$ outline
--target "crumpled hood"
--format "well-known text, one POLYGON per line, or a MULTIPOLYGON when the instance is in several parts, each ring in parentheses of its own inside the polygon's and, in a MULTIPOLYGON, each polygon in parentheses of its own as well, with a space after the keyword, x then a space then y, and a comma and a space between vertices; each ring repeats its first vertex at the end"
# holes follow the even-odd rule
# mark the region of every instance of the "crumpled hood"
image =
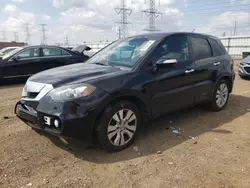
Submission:
POLYGON ((51 69, 38 73, 34 75, 29 78, 29 81, 32 81, 41 83, 52 84, 53 86, 57 86, 67 84, 73 82, 77 82, 78 80, 82 82, 90 80, 95 78, 99 78, 103 76, 107 76, 107 75, 116 73, 122 71, 122 69, 115 67, 107 66, 92 64, 80 63, 76 63, 78 64, 69 65, 51 69))

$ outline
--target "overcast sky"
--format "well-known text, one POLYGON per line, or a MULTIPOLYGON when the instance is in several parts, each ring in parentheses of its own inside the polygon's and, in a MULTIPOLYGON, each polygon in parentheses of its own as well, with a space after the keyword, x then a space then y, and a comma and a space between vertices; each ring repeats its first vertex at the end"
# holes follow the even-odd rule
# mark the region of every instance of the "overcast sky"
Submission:
MULTIPOLYGON (((120 6, 120 0, 1 0, 0 13, 0 40, 2 40, 4 35, 2 31, 6 31, 5 36, 7 40, 14 40, 14 32, 17 32, 19 41, 25 41, 25 24, 29 23, 32 44, 40 43, 41 37, 41 26, 38 24, 48 24, 47 29, 48 44, 60 43, 64 43, 67 34, 71 44, 77 44, 84 41, 91 42, 97 42, 101 40, 113 40, 117 38, 117 26, 114 22, 119 21, 121 15, 117 15, 114 8, 120 6)), ((156 27, 164 31, 191 31, 194 29, 198 32, 213 34, 220 37, 224 31, 228 35, 232 35, 235 21, 237 21, 237 35, 243 35, 250 34, 250 0, 166 0, 156 0, 156 7, 163 15, 156 20, 156 27)), ((149 0, 127 0, 127 6, 133 10, 132 14, 127 18, 132 24, 128 26, 129 30, 128 34, 131 35, 143 32, 146 32, 142 30, 148 26, 148 21, 146 16, 141 14, 141 10, 149 8, 149 0)))

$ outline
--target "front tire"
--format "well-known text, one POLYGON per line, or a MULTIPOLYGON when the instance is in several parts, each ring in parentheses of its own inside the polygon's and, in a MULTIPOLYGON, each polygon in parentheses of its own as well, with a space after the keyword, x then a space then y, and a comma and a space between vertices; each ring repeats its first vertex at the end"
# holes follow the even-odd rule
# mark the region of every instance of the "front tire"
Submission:
POLYGON ((210 110, 215 111, 219 111, 223 110, 226 106, 228 102, 229 96, 229 82, 226 80, 223 79, 219 81, 214 90, 213 97, 212 95, 212 100, 209 105, 210 110))
POLYGON ((128 101, 119 101, 111 105, 107 106, 98 122, 97 129, 97 134, 96 132, 97 139, 101 147, 105 150, 109 152, 117 152, 122 150, 129 146, 134 140, 138 132, 139 126, 140 128, 141 120, 140 113, 136 105, 128 101))

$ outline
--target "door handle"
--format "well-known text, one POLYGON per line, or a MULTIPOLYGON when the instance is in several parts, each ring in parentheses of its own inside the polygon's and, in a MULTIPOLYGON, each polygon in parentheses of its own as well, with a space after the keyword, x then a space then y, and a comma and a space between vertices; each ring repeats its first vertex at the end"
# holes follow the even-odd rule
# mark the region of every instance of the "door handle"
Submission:
POLYGON ((219 62, 213 64, 216 66, 217 66, 221 63, 219 62))
POLYGON ((191 70, 186 70, 185 73, 187 74, 195 71, 193 70, 195 69, 189 69, 191 70))
POLYGON ((41 59, 36 59, 35 62, 37 62, 41 61, 41 59))

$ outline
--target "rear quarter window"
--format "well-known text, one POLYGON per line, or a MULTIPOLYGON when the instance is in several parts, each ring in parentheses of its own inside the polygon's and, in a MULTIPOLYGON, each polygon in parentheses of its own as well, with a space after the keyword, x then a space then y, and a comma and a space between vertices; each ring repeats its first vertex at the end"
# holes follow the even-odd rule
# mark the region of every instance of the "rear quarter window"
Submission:
POLYGON ((213 54, 214 56, 218 56, 225 55, 225 50, 223 46, 221 46, 219 42, 215 40, 210 38, 209 41, 213 49, 213 54))

